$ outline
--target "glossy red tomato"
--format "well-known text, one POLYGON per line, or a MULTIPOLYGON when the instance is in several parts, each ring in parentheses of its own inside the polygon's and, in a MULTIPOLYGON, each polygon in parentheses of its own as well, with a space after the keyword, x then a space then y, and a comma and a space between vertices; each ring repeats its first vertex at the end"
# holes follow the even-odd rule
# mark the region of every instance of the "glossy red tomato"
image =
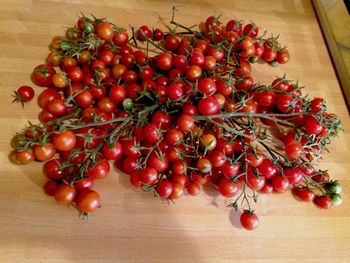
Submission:
POLYGON ((54 146, 50 143, 47 143, 43 145, 36 144, 33 148, 33 153, 36 160, 41 161, 45 161, 50 159, 55 155, 56 151, 54 146))
POLYGON ((22 102, 27 102, 31 100, 34 96, 34 89, 32 87, 28 86, 22 86, 18 88, 19 89, 15 92, 15 96, 14 94, 15 100, 13 101, 18 101, 24 103, 22 102))
POLYGON ((165 154, 154 151, 150 154, 150 155, 147 161, 147 166, 153 168, 158 172, 163 172, 168 168, 169 164, 169 162, 165 154))
POLYGON ((198 79, 202 76, 202 71, 201 67, 200 67, 196 65, 192 65, 187 68, 185 73, 187 78, 191 81, 194 81, 198 79))
POLYGON ((289 61, 290 57, 288 50, 285 50, 281 52, 279 51, 277 52, 276 61, 281 64, 285 64, 289 61))
POLYGON ((129 39, 129 36, 126 30, 120 30, 119 32, 115 33, 115 35, 113 37, 113 43, 118 46, 125 46, 127 43, 129 39))
POLYGON ((161 70, 166 71, 172 68, 173 64, 173 62, 172 55, 168 53, 162 53, 158 56, 157 61, 157 65, 161 70))
POLYGON ((157 170, 152 167, 146 167, 145 169, 141 170, 140 174, 140 178, 142 182, 143 183, 147 185, 151 185, 155 183, 156 182, 158 178, 158 174, 157 170))
POLYGON ((179 38, 175 35, 172 34, 168 35, 164 38, 164 46, 166 50, 173 51, 179 48, 180 42, 179 38))
POLYGON ((198 160, 196 165, 200 172, 205 173, 203 174, 207 174, 211 172, 212 166, 211 162, 206 158, 202 158, 198 160))
POLYGON ((60 179, 64 179, 65 176, 64 171, 62 167, 60 167, 61 163, 59 159, 53 159, 46 162, 43 167, 43 171, 46 177, 50 179, 58 180, 60 179))
POLYGON ((33 152, 31 149, 26 150, 22 150, 18 149, 20 150, 15 150, 11 152, 10 157, 9 155, 11 162, 12 162, 16 164, 27 164, 33 161, 34 157, 33 152))
POLYGON ((215 150, 210 152, 208 156, 208 157, 213 167, 222 167, 224 165, 225 161, 225 157, 224 153, 223 153, 219 151, 215 150))
POLYGON ((129 179, 130 179, 130 183, 134 186, 138 188, 142 186, 141 175, 141 171, 139 170, 137 170, 132 172, 129 179))
POLYGON ((67 130, 60 133, 54 134, 54 136, 52 138, 52 142, 56 149, 60 151, 69 151, 73 149, 75 145, 76 141, 76 137, 74 133, 72 131, 68 130, 67 130))
POLYGON ((256 229, 259 224, 259 220, 256 214, 250 211, 246 210, 244 210, 240 217, 240 222, 243 227, 247 230, 252 230, 256 229))
POLYGON ((201 190, 201 186, 195 182, 194 182, 190 184, 189 184, 186 189, 188 190, 186 191, 190 194, 188 195, 195 196, 196 196, 200 194, 201 190))
POLYGON ((155 188, 160 197, 164 198, 168 198, 172 193, 173 191, 173 187, 172 183, 166 180, 159 182, 155 188))
POLYGON ((239 189, 239 187, 237 183, 231 181, 224 177, 220 180, 220 181, 218 185, 218 189, 220 194, 225 197, 229 198, 235 196, 237 193, 239 189))
POLYGON ((232 161, 228 160, 221 166, 220 170, 224 176, 225 175, 227 178, 231 178, 238 174, 240 168, 238 164, 231 163, 231 162, 232 161))
POLYGON ((56 116, 62 116, 66 114, 67 114, 67 108, 65 104, 64 100, 59 98, 60 99, 54 99, 48 103, 47 107, 47 111, 52 114, 56 116))
POLYGON ((119 141, 115 141, 115 142, 110 144, 105 142, 102 148, 102 153, 107 160, 116 160, 120 158, 121 158, 123 151, 122 145, 119 141))
POLYGON ((151 123, 146 125, 145 125, 142 130, 143 139, 147 142, 151 144, 154 144, 160 141, 162 135, 159 129, 155 124, 151 123))
POLYGON ((291 141, 285 144, 285 151, 287 156, 293 159, 297 159, 298 158, 302 155, 303 151, 303 147, 301 143, 294 140, 291 140, 291 141))
POLYGON ((54 195, 55 198, 58 203, 68 205, 74 201, 76 194, 76 189, 71 186, 67 184, 63 183, 59 185, 58 185, 55 190, 54 195))
POLYGON ((283 172, 284 172, 284 175, 288 178, 289 182, 290 185, 294 185, 300 183, 303 179, 304 174, 300 168, 298 167, 294 167, 296 168, 285 168, 283 172))
POLYGON ((175 145, 179 143, 183 138, 183 134, 180 130, 175 128, 170 128, 166 134, 166 140, 169 145, 175 145))
POLYGON ((154 41, 158 41, 162 40, 162 39, 164 35, 163 31, 157 28, 157 29, 154 30, 153 33, 152 37, 154 41))
POLYGON ((100 207, 100 196, 96 191, 89 189, 84 189, 79 193, 76 203, 77 201, 77 206, 80 211, 87 213, 95 211, 96 209, 100 207))
POLYGON ((54 196, 56 188, 57 188, 58 184, 57 182, 53 180, 50 180, 46 182, 44 186, 44 191, 47 195, 52 196, 54 196))
POLYGON ((87 189, 92 189, 92 188, 94 184, 94 179, 91 177, 86 177, 74 182, 74 186, 78 193, 79 192, 80 192, 87 189))
POLYGON ((167 113, 160 111, 158 111, 154 113, 152 117, 152 123, 156 125, 158 128, 165 129, 169 127, 171 123, 171 119, 169 115, 167 113))
POLYGON ((289 185, 289 181, 287 177, 280 176, 276 176, 272 178, 272 186, 274 191, 278 193, 282 193, 286 191, 288 189, 289 185))
POLYGON ((208 78, 201 78, 198 83, 198 85, 197 87, 203 94, 208 95, 214 94, 216 91, 217 90, 215 82, 212 79, 208 78))
POLYGON ((253 189, 257 191, 259 191, 265 186, 266 178, 263 176, 258 176, 254 175, 251 173, 249 173, 247 177, 248 177, 248 185, 253 189))
POLYGON ((104 40, 111 40, 113 38, 114 34, 114 30, 113 25, 107 22, 102 22, 98 24, 96 28, 96 31, 99 37, 104 40))
POLYGON ((321 133, 323 129, 323 127, 318 120, 314 117, 310 115, 307 115, 305 118, 305 122, 304 127, 306 131, 310 134, 314 134, 316 135, 321 133))
POLYGON ((247 76, 247 77, 240 79, 237 81, 236 81, 235 85, 238 90, 245 90, 247 91, 251 89, 253 85, 253 78, 251 76, 247 76))
POLYGON ((54 68, 50 65, 46 64, 41 64, 34 68, 34 69, 31 76, 32 80, 34 83, 35 84, 42 87, 49 87, 52 83, 52 78, 53 76, 56 72, 54 68))
POLYGON ((148 26, 144 25, 142 26, 137 30, 136 35, 137 39, 143 42, 152 37, 152 32, 150 28, 148 26))
POLYGON ((110 166, 108 161, 104 159, 100 159, 97 163, 86 172, 86 176, 89 177, 91 177, 97 179, 102 179, 106 177, 109 173, 110 169, 110 166))
POLYGON ((41 93, 38 98, 38 103, 41 108, 46 108, 49 102, 55 99, 59 99, 61 97, 59 93, 56 90, 49 88, 47 89, 46 89, 42 92, 41 93))
POLYGON ((264 176, 268 179, 272 178, 273 177, 277 174, 278 170, 276 166, 268 159, 264 159, 260 165, 258 166, 258 170, 260 174, 264 176))
POLYGON ((294 195, 300 200, 306 202, 312 202, 314 200, 315 196, 314 192, 311 190, 305 187, 297 187, 293 189, 293 191, 294 195))
POLYGON ((201 114, 204 115, 213 115, 219 112, 219 105, 217 101, 214 96, 208 96, 210 97, 203 98, 199 101, 198 105, 198 109, 201 114))
POLYGON ((314 202, 316 205, 318 207, 322 209, 327 209, 331 207, 332 205, 332 199, 330 197, 326 196, 317 196, 319 197, 315 197, 314 202))

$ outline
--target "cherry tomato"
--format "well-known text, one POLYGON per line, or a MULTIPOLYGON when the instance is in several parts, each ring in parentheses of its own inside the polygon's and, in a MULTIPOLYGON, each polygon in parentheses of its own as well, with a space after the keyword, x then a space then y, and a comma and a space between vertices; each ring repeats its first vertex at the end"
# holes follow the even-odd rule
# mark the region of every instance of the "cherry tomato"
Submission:
POLYGON ((146 125, 145 125, 142 130, 142 134, 145 141, 152 144, 157 143, 161 138, 161 134, 159 130, 155 124, 151 123, 146 125))
POLYGON ((256 214, 248 210, 244 210, 240 217, 240 222, 243 227, 247 230, 252 230, 256 229, 259 224, 259 220, 256 214))
POLYGON ((151 185, 155 183, 157 181, 158 177, 158 175, 157 170, 151 167, 146 167, 145 169, 141 170, 140 177, 141 181, 145 184, 147 185, 151 185))
POLYGON ((91 177, 97 179, 102 179, 106 177, 109 173, 110 169, 110 166, 108 161, 104 159, 100 159, 97 163, 86 172, 86 176, 89 177, 91 177))
POLYGON ((34 95, 34 91, 32 87, 28 86, 22 86, 18 88, 18 89, 15 93, 14 98, 15 96, 15 100, 13 101, 26 102, 27 102, 33 99, 34 95))
POLYGON ((295 159, 299 158, 302 154, 303 150, 303 147, 301 143, 294 140, 293 140, 285 144, 285 151, 287 156, 293 159, 295 159))
POLYGON ((170 128, 166 134, 166 140, 169 144, 170 145, 175 145, 179 143, 183 138, 183 133, 179 130, 175 128, 170 128))
POLYGON ((147 166, 153 168, 158 172, 163 172, 168 168, 169 162, 165 154, 153 151, 150 155, 147 161, 147 166))
POLYGON ((31 76, 34 83, 35 84, 42 87, 49 87, 52 83, 52 78, 53 76, 56 72, 54 68, 50 65, 46 64, 41 64, 34 68, 34 69, 31 76))
POLYGON ((294 195, 300 200, 306 202, 312 202, 314 200, 315 196, 314 192, 309 189, 305 187, 302 188, 298 187, 297 187, 293 189, 293 191, 294 195))
POLYGON ((229 180, 225 177, 223 177, 220 181, 218 185, 218 189, 220 194, 225 197, 229 198, 235 196, 237 193, 239 189, 239 188, 238 184, 233 182, 229 180))
POLYGON ((161 70, 166 71, 172 68, 173 64, 173 60, 171 54, 167 53, 162 53, 158 56, 157 61, 157 65, 161 70))
POLYGON ((77 206, 79 210, 86 213, 95 211, 96 209, 100 207, 100 196, 96 191, 89 189, 83 189, 79 194, 77 200, 77 206))
POLYGON ((152 37, 152 32, 150 28, 148 26, 144 25, 142 26, 137 30, 136 35, 137 39, 143 42, 152 37))
POLYGON ((176 182, 172 182, 173 190, 170 196, 168 197, 171 199, 178 199, 183 195, 183 191, 184 187, 182 184, 176 182))
POLYGON ((195 182, 194 182, 190 184, 189 184, 186 189, 187 189, 187 192, 192 196, 196 196, 200 194, 201 190, 201 186, 195 182))
POLYGON ((60 167, 61 162, 57 159, 53 159, 46 162, 43 167, 43 171, 46 177, 50 179, 54 179, 56 180, 60 179, 64 179, 65 176, 63 168, 60 167))
POLYGON ((227 178, 231 178, 235 176, 239 173, 239 169, 240 169, 239 165, 237 164, 232 163, 230 160, 228 160, 221 166, 220 170, 224 176, 225 175, 227 178))
POLYGON ((53 180, 50 180, 46 182, 44 186, 44 191, 47 195, 52 196, 56 195, 55 194, 55 191, 58 185, 58 183, 57 182, 53 180))
POLYGON ((107 160, 116 160, 120 158, 121 158, 123 151, 122 144, 118 141, 115 142, 111 144, 107 143, 105 143, 102 148, 102 153, 107 160))
POLYGON ((50 159, 55 155, 56 151, 54 145, 50 143, 47 143, 43 145, 36 144, 33 148, 33 153, 36 160, 41 161, 45 161, 50 159))
POLYGON ((198 86, 198 88, 203 94, 208 95, 215 93, 216 89, 217 90, 215 82, 212 79, 208 78, 201 78, 199 81, 197 88, 198 86))
POLYGON ((72 187, 67 184, 63 183, 59 185, 58 185, 55 190, 54 195, 55 198, 58 203, 68 205, 74 201, 76 195, 76 191, 75 188, 72 187))
POLYGON ((87 189, 92 189, 92 188, 94 184, 94 179, 91 177, 85 177, 79 180, 74 182, 74 187, 76 188, 77 192, 80 192, 87 189))
POLYGON ((284 171, 284 175, 288 178, 289 182, 290 185, 294 185, 300 183, 303 179, 304 174, 303 174, 302 170, 298 167, 294 167, 296 168, 285 168, 284 171))
POLYGON ((111 40, 113 38, 114 34, 114 29, 112 25, 110 23, 106 22, 102 22, 97 25, 96 31, 99 37, 104 40, 111 40))
POLYGON ((173 191, 173 187, 172 183, 166 180, 159 182, 155 188, 160 197, 164 198, 168 198, 172 193, 173 191))
POLYGON ((330 197, 326 196, 317 196, 319 197, 315 197, 314 202, 316 205, 318 207, 322 209, 329 209, 332 205, 332 199, 330 197))
POLYGON ((198 168, 200 172, 205 173, 210 173, 212 168, 212 165, 210 161, 206 158, 202 158, 197 161, 197 168, 198 168))
POLYGON ((69 151, 73 149, 75 145, 76 141, 76 137, 72 131, 68 130, 65 131, 60 133, 54 134, 53 139, 52 137, 52 142, 56 149, 60 151, 69 151))
POLYGON ((314 134, 316 135, 322 132, 323 127, 317 119, 310 115, 307 115, 305 118, 305 122, 304 127, 306 131, 310 134, 314 134))
POLYGON ((208 156, 208 157, 213 167, 220 167, 224 165, 225 161, 225 156, 222 152, 215 150, 212 151, 211 150, 208 156))
POLYGON ((33 151, 30 149, 26 150, 15 150, 14 153, 15 160, 20 164, 27 164, 33 161, 34 157, 33 155, 33 151))
POLYGON ((268 180, 269 179, 273 177, 277 174, 278 171, 276 166, 268 159, 264 159, 260 165, 258 166, 258 170, 260 174, 265 176, 268 180))
POLYGON ((257 191, 259 191, 265 186, 265 182, 266 180, 264 176, 256 176, 250 173, 247 177, 248 177, 248 185, 253 189, 257 191))
POLYGON ((119 32, 115 33, 115 35, 113 37, 113 43, 118 46, 125 46, 127 43, 129 39, 129 36, 126 30, 120 30, 119 32))
POLYGON ((282 193, 286 191, 287 190, 289 186, 289 182, 288 178, 281 176, 274 176, 272 179, 272 186, 274 191, 278 193, 282 193))
POLYGON ((198 106, 198 108, 199 112, 203 115, 211 115, 215 114, 219 112, 219 105, 217 101, 214 96, 208 96, 210 97, 203 98, 199 101, 198 106))

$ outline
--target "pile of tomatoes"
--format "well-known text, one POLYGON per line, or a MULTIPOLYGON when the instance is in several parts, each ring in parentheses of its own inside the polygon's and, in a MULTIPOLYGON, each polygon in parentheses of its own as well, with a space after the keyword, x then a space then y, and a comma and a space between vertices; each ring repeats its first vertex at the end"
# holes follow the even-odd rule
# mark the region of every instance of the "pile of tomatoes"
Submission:
MULTIPOLYGON (((243 227, 250 230, 256 228, 259 222, 251 203, 257 201, 258 194, 282 193, 289 189, 302 201, 311 202, 324 209, 341 203, 339 182, 331 180, 327 172, 314 169, 314 163, 326 148, 331 136, 335 136, 340 128, 340 121, 336 115, 328 113, 322 98, 309 99, 302 95, 299 85, 283 77, 275 79, 268 86, 254 83, 252 75, 252 65, 260 60, 274 66, 287 63, 290 57, 287 48, 282 46, 275 37, 265 37, 254 23, 244 24, 240 21, 230 20, 225 26, 218 17, 211 16, 201 23, 198 31, 179 24, 173 18, 167 32, 144 25, 130 33, 106 20, 81 16, 75 26, 67 29, 64 36, 54 37, 45 63, 35 67, 31 76, 35 85, 43 88, 38 98, 38 103, 42 110, 39 115, 40 125, 31 124, 13 139, 12 160, 20 164, 29 163, 33 160, 44 162, 43 171, 48 180, 44 187, 45 193, 55 198, 58 203, 68 205, 74 203, 84 216, 100 207, 100 196, 93 188, 94 181, 105 178, 113 165, 128 175, 133 186, 172 202, 185 194, 197 196, 207 184, 212 184, 223 197, 232 198, 231 207, 242 210, 241 221, 243 227)), ((21 87, 15 94, 17 100, 27 103, 34 95, 30 87, 21 87)))

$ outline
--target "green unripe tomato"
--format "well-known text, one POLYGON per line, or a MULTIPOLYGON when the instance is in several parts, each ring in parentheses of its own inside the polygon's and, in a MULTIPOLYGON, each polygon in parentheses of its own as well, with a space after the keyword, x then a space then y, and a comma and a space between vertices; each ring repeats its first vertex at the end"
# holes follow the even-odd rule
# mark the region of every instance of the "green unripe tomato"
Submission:
POLYGON ((331 197, 332 201, 332 205, 337 206, 341 204, 342 204, 342 198, 340 194, 335 193, 335 195, 334 193, 331 197))
POLYGON ((339 182, 337 181, 332 181, 334 182, 326 183, 325 185, 325 189, 331 193, 332 194, 340 194, 342 190, 342 188, 339 182))
POLYGON ((124 109, 126 110, 130 110, 134 107, 134 103, 132 99, 128 98, 127 98, 123 100, 122 104, 124 109))
POLYGON ((94 26, 90 23, 85 23, 84 26, 84 32, 89 34, 90 33, 94 32, 94 26))

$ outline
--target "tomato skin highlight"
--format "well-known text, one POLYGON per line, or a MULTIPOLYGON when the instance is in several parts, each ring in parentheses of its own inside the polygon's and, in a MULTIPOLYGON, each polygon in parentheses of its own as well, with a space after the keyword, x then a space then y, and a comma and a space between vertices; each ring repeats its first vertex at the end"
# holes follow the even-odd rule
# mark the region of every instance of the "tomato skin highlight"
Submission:
POLYGON ((68 130, 65 131, 54 135, 53 138, 52 142, 56 149, 60 151, 69 151, 73 149, 75 145, 76 142, 76 138, 73 132, 68 130))
POLYGON ((256 229, 259 224, 259 220, 257 216, 252 212, 250 212, 246 210, 241 214, 240 219, 241 225, 247 230, 252 230, 256 229))
POLYGON ((99 160, 94 166, 87 171, 86 174, 87 177, 91 177, 95 179, 102 179, 106 177, 109 173, 110 169, 110 166, 108 161, 104 159, 99 160))
POLYGON ((86 190, 82 190, 78 195, 77 202, 77 206, 80 211, 88 213, 94 211, 101 206, 100 203, 100 196, 96 191, 89 189, 84 189, 86 190))
POLYGON ((76 190, 72 187, 64 183, 63 183, 59 185, 58 185, 55 190, 54 195, 55 198, 58 203, 61 204, 70 205, 68 204, 72 203, 75 198, 76 194, 76 190))

